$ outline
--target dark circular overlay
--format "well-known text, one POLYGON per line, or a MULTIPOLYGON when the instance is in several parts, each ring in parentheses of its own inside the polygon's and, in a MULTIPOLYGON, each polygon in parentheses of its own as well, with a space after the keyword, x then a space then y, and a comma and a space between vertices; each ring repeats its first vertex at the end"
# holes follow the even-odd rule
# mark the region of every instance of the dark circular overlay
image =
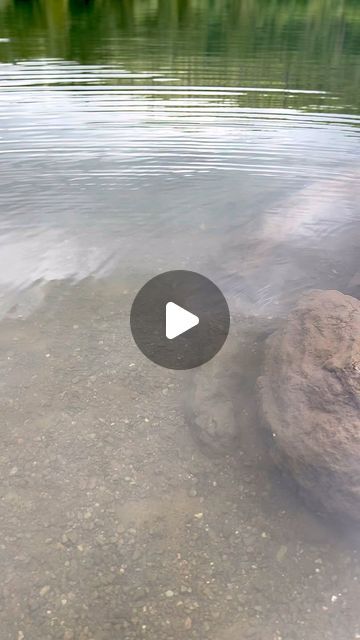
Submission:
POLYGON ((163 273, 149 280, 136 295, 131 310, 130 322, 133 338, 143 354, 153 362, 166 368, 182 370, 198 367, 213 358, 223 345, 228 335, 230 324, 229 308, 223 294, 215 284, 207 278, 195 272, 182 270, 176 270, 163 273), (166 337, 166 305, 169 301, 198 316, 199 324, 171 340, 166 337))

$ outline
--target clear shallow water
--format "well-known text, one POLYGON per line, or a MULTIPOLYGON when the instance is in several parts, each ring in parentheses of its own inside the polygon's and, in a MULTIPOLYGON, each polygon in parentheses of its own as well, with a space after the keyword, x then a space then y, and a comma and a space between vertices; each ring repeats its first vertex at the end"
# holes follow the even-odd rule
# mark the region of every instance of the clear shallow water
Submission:
MULTIPOLYGON (((352 255, 340 255, 358 228, 359 106, 359 9, 351 1, 339 7, 331 1, 300 3, 230 3, 228 11, 206 2, 168 7, 154 3, 88 3, 3 3, 0 8, 0 229, 0 284, 5 295, 2 307, 6 312, 20 293, 36 282, 67 278, 80 279, 90 274, 99 276, 121 267, 122 274, 183 266, 204 270, 220 280, 236 303, 265 301, 257 292, 266 287, 270 267, 275 269, 266 302, 278 301, 284 290, 291 295, 294 283, 279 273, 269 248, 281 239, 283 268, 292 272, 293 243, 316 244, 317 258, 330 260, 326 267, 337 271, 343 289, 352 276, 352 255), (250 259, 246 248, 255 243, 250 259), (252 265, 258 261, 256 277, 252 265)), ((309 276, 296 266, 296 291, 309 285, 309 276)), ((313 274, 310 284, 322 285, 322 274, 313 274)), ((300 259, 300 269, 306 271, 306 258, 300 259)))

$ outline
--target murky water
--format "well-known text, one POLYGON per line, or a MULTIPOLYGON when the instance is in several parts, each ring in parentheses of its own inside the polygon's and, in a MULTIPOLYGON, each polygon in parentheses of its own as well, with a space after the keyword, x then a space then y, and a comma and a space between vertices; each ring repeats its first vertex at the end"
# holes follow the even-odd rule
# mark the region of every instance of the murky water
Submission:
MULTIPOLYGON (((356 1, 310 0, 303 1, 116 0, 0 0, 0 293, 4 450, 1 455, 3 493, 4 639, 125 640, 144 638, 235 640, 239 638, 351 640, 358 637, 358 552, 336 532, 332 533, 264 471, 256 441, 249 444, 249 467, 230 460, 213 462, 194 447, 177 400, 188 383, 171 372, 157 371, 138 354, 129 334, 128 314, 134 292, 151 276, 168 269, 190 268, 212 278, 226 294, 235 326, 238 316, 276 318, 308 287, 333 288, 359 296, 360 198, 360 7, 356 1)), ((218 355, 226 370, 228 353, 218 355)))

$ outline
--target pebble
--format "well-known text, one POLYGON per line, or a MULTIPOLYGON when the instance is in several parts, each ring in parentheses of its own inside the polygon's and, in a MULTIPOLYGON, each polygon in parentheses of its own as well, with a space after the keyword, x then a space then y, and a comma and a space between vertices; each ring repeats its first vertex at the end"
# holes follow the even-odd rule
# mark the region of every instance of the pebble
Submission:
POLYGON ((148 590, 144 587, 138 587, 132 594, 132 599, 136 602, 142 601, 143 600, 147 597, 148 593, 148 590))
POLYGON ((97 478, 93 476, 89 478, 88 484, 88 488, 91 489, 95 489, 95 488, 97 484, 97 478))
POLYGON ((174 597, 175 594, 174 593, 172 590, 168 590, 165 592, 165 596, 168 598, 170 598, 174 597))
POLYGON ((253 627, 249 627, 249 628, 243 631, 244 637, 247 638, 252 638, 257 635, 257 629, 253 627))
POLYGON ((186 630, 190 630, 192 627, 192 620, 189 616, 185 619, 184 626, 186 630))
POLYGON ((41 588, 39 593, 41 597, 44 597, 50 590, 50 586, 48 585, 46 585, 41 588))
POLYGON ((65 535, 69 541, 73 543, 74 544, 76 544, 78 540, 78 533, 77 535, 76 531, 69 531, 67 535, 67 536, 65 535))
POLYGON ((288 551, 287 546, 283 545, 282 544, 276 554, 276 558, 278 562, 281 562, 284 558, 286 556, 287 552, 288 551))

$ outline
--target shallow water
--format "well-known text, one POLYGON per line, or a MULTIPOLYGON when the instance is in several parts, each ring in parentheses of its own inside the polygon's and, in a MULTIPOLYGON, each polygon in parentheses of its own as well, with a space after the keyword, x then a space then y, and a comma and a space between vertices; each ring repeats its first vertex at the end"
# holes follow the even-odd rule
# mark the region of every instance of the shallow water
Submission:
MULTIPOLYGON (((349 640, 360 637, 356 604, 359 596, 357 534, 326 523, 310 512, 264 461, 264 446, 252 432, 234 457, 214 459, 202 453, 185 426, 183 403, 188 377, 156 369, 138 353, 129 335, 128 314, 135 291, 152 275, 170 269, 188 268, 209 275, 227 295, 235 329, 243 316, 274 322, 308 287, 333 288, 359 296, 360 196, 359 128, 360 120, 359 60, 360 10, 357 2, 325 0, 254 2, 170 1, 0 1, 0 289, 3 431, 2 472, 2 563, 5 571, 2 639, 123 640, 145 638, 235 640, 239 638, 349 640)), ((222 401, 212 368, 198 373, 209 387, 209 408, 222 401)), ((217 376, 228 370, 235 352, 231 341, 218 356, 217 376)), ((238 352, 254 379, 258 361, 241 346, 238 352)))

